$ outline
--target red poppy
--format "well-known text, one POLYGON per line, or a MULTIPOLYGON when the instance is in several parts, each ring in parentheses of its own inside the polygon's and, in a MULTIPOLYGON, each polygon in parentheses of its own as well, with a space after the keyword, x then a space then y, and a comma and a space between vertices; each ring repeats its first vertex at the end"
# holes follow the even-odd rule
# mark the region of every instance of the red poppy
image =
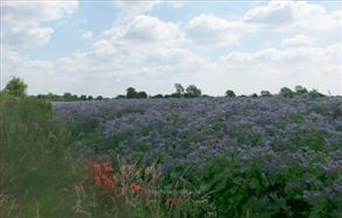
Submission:
POLYGON ((131 189, 134 191, 138 191, 142 189, 141 188, 140 184, 136 183, 135 183, 131 185, 131 189))

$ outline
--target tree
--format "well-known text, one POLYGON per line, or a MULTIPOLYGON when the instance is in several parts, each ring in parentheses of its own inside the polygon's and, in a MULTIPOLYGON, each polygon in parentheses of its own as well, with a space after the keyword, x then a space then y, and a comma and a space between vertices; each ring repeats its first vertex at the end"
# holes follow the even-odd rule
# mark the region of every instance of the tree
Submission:
POLYGON ((143 91, 142 92, 138 92, 136 95, 137 98, 147 98, 147 93, 143 91))
POLYGON ((184 90, 184 88, 181 84, 177 83, 175 84, 176 92, 174 96, 176 97, 180 97, 184 95, 185 88, 184 90))
POLYGON ((93 96, 89 95, 88 98, 88 100, 93 100, 93 96))
POLYGON ((295 87, 295 89, 296 93, 294 93, 298 96, 302 96, 308 93, 308 90, 302 86, 298 85, 295 87))
POLYGON ((265 90, 263 90, 262 92, 261 90, 260 96, 263 97, 272 97, 272 95, 269 91, 265 90))
POLYGON ((200 97, 202 94, 201 90, 199 89, 194 85, 191 85, 187 87, 186 90, 185 97, 196 98, 196 97, 200 97))
POLYGON ((126 98, 126 96, 121 94, 120 94, 116 96, 116 99, 122 99, 126 98))
POLYGON ((230 90, 228 90, 225 92, 225 96, 228 97, 236 97, 236 93, 235 95, 234 91, 230 90))
POLYGON ((128 89, 127 87, 126 93, 126 97, 127 99, 132 98, 136 98, 137 97, 137 93, 135 89, 133 87, 129 87, 128 89))
POLYGON ((280 96, 288 98, 292 98, 294 96, 294 92, 290 89, 286 87, 285 87, 281 88, 281 89, 279 93, 280 96))
POLYGON ((255 93, 254 92, 251 96, 251 97, 256 98, 259 96, 255 93))
POLYGON ((82 100, 87 100, 87 96, 85 95, 81 95, 80 98, 82 100))
POLYGON ((72 94, 68 92, 65 92, 63 95, 63 100, 72 100, 72 94))
POLYGON ((13 77, 7 84, 4 91, 10 94, 11 95, 18 97, 23 97, 27 95, 27 86, 21 78, 17 77, 13 77))
POLYGON ((162 94, 159 94, 152 96, 152 98, 163 98, 163 95, 162 94))
POLYGON ((96 100, 103 100, 103 97, 100 95, 96 97, 96 100))
POLYGON ((314 89, 315 90, 313 90, 309 92, 308 91, 308 96, 312 98, 325 97, 325 95, 321 93, 314 89))

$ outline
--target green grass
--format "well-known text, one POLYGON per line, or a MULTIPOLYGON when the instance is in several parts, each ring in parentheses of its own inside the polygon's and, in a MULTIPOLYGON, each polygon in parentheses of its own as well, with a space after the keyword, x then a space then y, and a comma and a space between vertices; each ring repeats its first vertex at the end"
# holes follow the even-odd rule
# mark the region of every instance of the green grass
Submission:
POLYGON ((74 210, 73 208, 76 203, 77 199, 74 188, 70 185, 72 181, 79 181, 84 175, 84 171, 79 164, 82 161, 75 159, 76 156, 70 147, 73 140, 71 129, 60 123, 53 121, 49 103, 45 101, 28 98, 15 98, 2 93, 0 102, 1 110, 1 207, 0 213, 1 217, 55 217, 62 214, 65 216, 71 216, 74 210))

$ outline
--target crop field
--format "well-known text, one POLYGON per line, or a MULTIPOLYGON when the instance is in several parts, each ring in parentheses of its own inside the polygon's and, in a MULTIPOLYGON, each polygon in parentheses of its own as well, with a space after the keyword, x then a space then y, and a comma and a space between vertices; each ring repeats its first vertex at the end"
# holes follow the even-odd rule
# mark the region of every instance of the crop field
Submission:
POLYGON ((341 175, 342 157, 342 99, 338 97, 308 98, 301 97, 289 98, 276 96, 257 98, 243 97, 233 98, 165 99, 148 99, 140 100, 126 99, 80 102, 52 102, 52 110, 55 118, 66 122, 78 129, 74 145, 80 152, 95 163, 109 163, 114 169, 123 164, 145 170, 145 174, 135 175, 139 182, 138 190, 146 188, 144 198, 149 199, 153 193, 165 198, 168 203, 175 203, 178 213, 169 213, 165 216, 202 217, 341 217, 342 189, 341 175), (146 170, 152 168, 157 178, 152 193, 146 170))
POLYGON ((0 206, 1 217, 214 217, 341 217, 342 187, 341 178, 342 146, 342 103, 340 97, 309 98, 305 97, 285 98, 279 96, 255 98, 247 97, 225 98, 211 98, 127 99, 69 102, 50 102, 33 98, 17 98, 1 94, 1 185, 0 206))

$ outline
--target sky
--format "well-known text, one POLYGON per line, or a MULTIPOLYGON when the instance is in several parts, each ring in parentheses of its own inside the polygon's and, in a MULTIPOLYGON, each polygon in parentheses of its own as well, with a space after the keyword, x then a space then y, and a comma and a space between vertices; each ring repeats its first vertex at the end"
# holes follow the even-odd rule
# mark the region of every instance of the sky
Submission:
POLYGON ((1 1, 1 90, 12 77, 20 77, 27 83, 29 95, 53 93, 60 94, 67 92, 97 96, 113 97, 125 93, 128 87, 133 87, 138 91, 145 91, 150 95, 171 93, 175 91, 174 84, 180 83, 185 87, 194 83, 203 93, 215 96, 222 96, 229 88, 237 94, 247 95, 265 90, 276 93, 283 87, 293 88, 299 84, 310 90, 315 89, 325 94, 342 95, 342 1, 164 1, 29 1, 1 1))

